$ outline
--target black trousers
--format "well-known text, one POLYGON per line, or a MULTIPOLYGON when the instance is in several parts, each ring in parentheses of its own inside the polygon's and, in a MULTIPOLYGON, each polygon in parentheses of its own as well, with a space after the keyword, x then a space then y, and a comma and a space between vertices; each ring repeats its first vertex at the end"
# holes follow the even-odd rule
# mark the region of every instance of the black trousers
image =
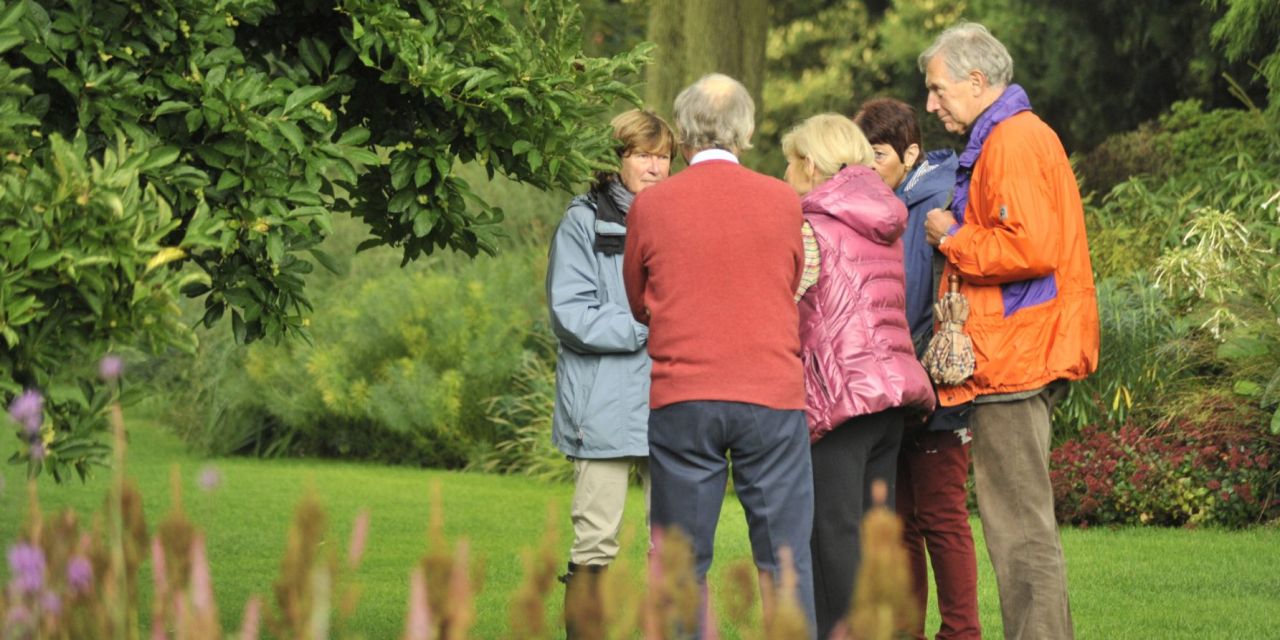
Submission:
POLYGON ((818 638, 827 638, 835 626, 849 610, 861 557, 860 525, 865 512, 871 505, 871 485, 875 479, 883 480, 889 488, 887 507, 892 510, 897 460, 904 426, 901 409, 892 409, 854 418, 838 426, 813 445, 811 451, 814 487, 814 521, 811 543, 818 638))

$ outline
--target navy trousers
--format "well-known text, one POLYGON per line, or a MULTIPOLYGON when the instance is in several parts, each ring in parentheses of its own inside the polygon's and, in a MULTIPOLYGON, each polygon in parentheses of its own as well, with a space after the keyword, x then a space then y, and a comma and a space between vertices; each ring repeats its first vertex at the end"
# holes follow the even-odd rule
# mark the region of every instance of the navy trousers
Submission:
POLYGON ((807 425, 802 410, 778 410, 747 403, 716 401, 688 401, 667 406, 650 412, 649 433, 651 488, 651 520, 654 527, 679 527, 692 539, 698 580, 704 581, 713 559, 714 537, 724 497, 730 462, 737 495, 745 510, 754 560, 757 567, 780 580, 779 548, 790 548, 797 576, 797 596, 813 630, 815 619, 810 541, 813 522, 813 481, 807 425))

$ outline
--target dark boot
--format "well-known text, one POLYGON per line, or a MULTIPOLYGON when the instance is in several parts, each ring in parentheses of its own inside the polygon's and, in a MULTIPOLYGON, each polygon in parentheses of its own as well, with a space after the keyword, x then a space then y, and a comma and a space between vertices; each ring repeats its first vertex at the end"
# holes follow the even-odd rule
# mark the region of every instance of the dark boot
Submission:
POLYGON ((577 565, 569 562, 567 573, 559 577, 560 581, 566 585, 564 618, 567 640, 596 640, 604 637, 603 607, 600 601, 600 586, 601 574, 607 570, 607 565, 577 565))

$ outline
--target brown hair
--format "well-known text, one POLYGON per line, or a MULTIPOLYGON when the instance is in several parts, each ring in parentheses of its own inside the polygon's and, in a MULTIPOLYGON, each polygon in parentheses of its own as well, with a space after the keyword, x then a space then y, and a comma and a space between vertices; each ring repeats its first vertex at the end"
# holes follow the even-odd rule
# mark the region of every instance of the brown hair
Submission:
POLYGON ((923 154, 923 145, 920 127, 914 108, 903 101, 891 98, 875 98, 864 103, 853 119, 862 130, 871 144, 886 144, 892 147, 898 155, 900 161, 905 161, 905 152, 910 145, 916 144, 923 154))
MULTIPOLYGON (((612 137, 617 143, 615 149, 617 157, 621 158, 634 151, 672 156, 675 149, 675 135, 666 121, 651 110, 632 109, 618 114, 609 122, 613 130, 612 137)), ((595 187, 602 186, 615 177, 616 171, 601 171, 596 174, 595 187)))

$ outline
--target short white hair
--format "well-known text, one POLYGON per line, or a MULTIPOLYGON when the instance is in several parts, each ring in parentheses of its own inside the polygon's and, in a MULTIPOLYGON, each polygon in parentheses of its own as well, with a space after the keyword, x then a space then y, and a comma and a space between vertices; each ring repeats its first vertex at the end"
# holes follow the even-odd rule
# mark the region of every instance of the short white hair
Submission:
POLYGON ((948 73, 953 81, 963 80, 970 72, 976 70, 984 74, 991 85, 997 87, 1006 87, 1013 79, 1013 61, 1005 46, 983 25, 970 22, 962 22, 947 29, 938 36, 930 47, 920 54, 917 65, 923 73, 932 59, 943 54, 948 73))
POLYGON ((724 74, 712 73, 704 76, 682 91, 677 97, 674 104, 674 117, 680 146, 696 151, 710 148, 733 149, 744 151, 751 148, 750 138, 754 130, 754 102, 746 88, 738 81, 724 74))

